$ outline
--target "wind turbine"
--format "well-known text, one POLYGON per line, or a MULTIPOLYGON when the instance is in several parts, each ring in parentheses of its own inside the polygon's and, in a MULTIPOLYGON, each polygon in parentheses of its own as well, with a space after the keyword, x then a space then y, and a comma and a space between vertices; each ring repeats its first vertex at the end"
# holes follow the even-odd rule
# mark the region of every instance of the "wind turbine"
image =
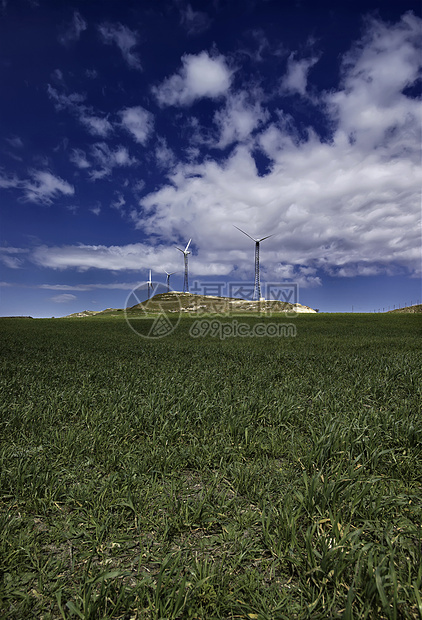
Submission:
POLYGON ((147 281, 148 289, 148 301, 150 298, 150 293, 152 289, 151 271, 150 269, 149 271, 149 280, 147 281))
POLYGON ((166 275, 167 290, 167 294, 169 292, 170 288, 170 283, 169 285, 170 280, 170 276, 177 272, 170 272, 165 271, 166 275))
POLYGON ((183 253, 184 257, 184 264, 185 268, 184 277, 184 283, 183 292, 189 293, 188 276, 188 256, 191 252, 188 249, 191 242, 191 238, 183 251, 182 249, 176 246, 176 250, 177 249, 183 253))
POLYGON ((255 272, 254 289, 253 298, 259 301, 261 298, 260 278, 259 259, 259 243, 268 238, 273 236, 273 234, 264 237, 259 239, 255 239, 247 233, 241 229, 234 225, 237 229, 248 237, 255 242, 255 272))

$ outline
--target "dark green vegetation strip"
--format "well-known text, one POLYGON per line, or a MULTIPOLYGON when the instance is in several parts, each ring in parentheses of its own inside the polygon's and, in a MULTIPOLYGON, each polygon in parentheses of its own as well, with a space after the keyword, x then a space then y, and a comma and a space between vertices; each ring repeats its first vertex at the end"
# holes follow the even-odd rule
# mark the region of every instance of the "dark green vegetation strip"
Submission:
POLYGON ((191 318, 183 319, 175 334, 151 343, 134 334, 123 320, 0 320, 2 361, 1 372, 0 525, 1 617, 11 619, 34 618, 255 619, 259 620, 317 618, 417 618, 422 611, 421 588, 422 459, 421 402, 422 379, 421 322, 417 315, 311 315, 296 317, 297 338, 190 338, 191 318))

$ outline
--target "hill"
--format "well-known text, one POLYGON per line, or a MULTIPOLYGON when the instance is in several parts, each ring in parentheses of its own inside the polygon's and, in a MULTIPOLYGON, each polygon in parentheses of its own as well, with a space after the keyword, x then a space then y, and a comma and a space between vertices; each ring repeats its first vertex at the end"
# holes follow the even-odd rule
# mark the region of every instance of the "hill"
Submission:
POLYGON ((293 313, 315 313, 315 309, 296 303, 294 304, 272 300, 254 301, 235 298, 210 296, 179 292, 159 293, 152 298, 125 309, 127 310, 109 308, 102 311, 95 311, 87 310, 69 315, 63 318, 84 318, 96 316, 121 316, 124 312, 131 316, 138 314, 142 315, 146 313, 174 313, 193 314, 197 313, 210 314, 255 313, 259 312, 266 313, 284 312, 293 313))
POLYGON ((422 304, 414 304, 416 305, 409 306, 402 308, 391 310, 390 309, 389 313, 421 313, 422 311, 422 304))

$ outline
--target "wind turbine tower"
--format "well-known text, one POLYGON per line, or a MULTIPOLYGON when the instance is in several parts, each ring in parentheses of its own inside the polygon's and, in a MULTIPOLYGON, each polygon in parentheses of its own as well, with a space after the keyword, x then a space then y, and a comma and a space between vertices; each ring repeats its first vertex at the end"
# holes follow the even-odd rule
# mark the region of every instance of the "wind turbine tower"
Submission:
POLYGON ((149 270, 149 280, 147 281, 148 289, 148 300, 150 299, 150 295, 152 288, 151 270, 149 270))
POLYGON ((191 238, 183 251, 182 249, 176 246, 176 250, 177 249, 183 253, 184 257, 184 268, 185 266, 184 275, 184 283, 183 292, 187 293, 189 292, 188 277, 188 256, 191 252, 188 249, 191 242, 191 238))
POLYGON ((252 237, 247 233, 241 229, 234 225, 237 229, 248 237, 255 242, 255 270, 254 287, 254 291, 253 296, 254 300, 261 300, 260 275, 259 254, 260 242, 274 235, 269 235, 259 239, 256 239, 252 237))
POLYGON ((177 272, 170 272, 165 271, 166 275, 167 293, 169 293, 170 287, 170 276, 177 272))

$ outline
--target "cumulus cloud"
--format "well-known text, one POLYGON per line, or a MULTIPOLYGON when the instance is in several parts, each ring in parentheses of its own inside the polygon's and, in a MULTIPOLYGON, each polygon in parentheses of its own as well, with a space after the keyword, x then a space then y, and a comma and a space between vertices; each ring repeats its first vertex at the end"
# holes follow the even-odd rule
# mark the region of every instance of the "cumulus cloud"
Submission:
POLYGON ((120 114, 122 126, 131 134, 135 141, 143 145, 146 144, 152 132, 154 122, 153 115, 148 111, 140 106, 135 106, 126 108, 119 113, 120 114))
MULTIPOLYGON (((261 263, 264 277, 274 279, 294 279, 304 286, 318 286, 322 273, 344 277, 360 275, 401 273, 415 275, 420 273, 420 207, 422 174, 420 166, 420 138, 421 116, 420 101, 409 93, 418 82, 421 69, 421 19, 407 13, 396 25, 370 19, 362 38, 342 60, 340 87, 319 96, 320 111, 331 130, 330 136, 323 139, 311 128, 301 134, 295 131, 294 120, 282 112, 269 118, 259 98, 231 90, 231 74, 222 57, 212 58, 204 52, 198 56, 184 57, 182 70, 154 90, 160 105, 187 105, 199 98, 225 95, 226 99, 214 118, 220 148, 236 144, 224 160, 201 159, 201 163, 177 163, 165 139, 159 138, 153 150, 157 163, 167 167, 168 183, 142 197, 139 210, 133 209, 130 216, 136 226, 155 240, 152 245, 40 247, 31 256, 37 264, 54 268, 128 270, 173 268, 180 256, 173 246, 192 238, 193 252, 190 262, 191 274, 252 278, 254 264, 254 244, 235 229, 233 223, 256 237, 274 234, 262 244, 261 263), (200 80, 192 69, 198 60, 216 70, 213 80, 205 69, 200 80), (256 159, 257 151, 270 162, 266 174, 259 173, 256 159)), ((83 158, 84 153, 73 154, 75 161, 90 161, 96 178, 107 175, 114 167, 136 165, 125 147, 111 148, 101 141, 83 158)), ((292 91, 307 94, 306 67, 293 71, 293 63, 301 62, 291 57, 291 79, 284 83, 292 91)), ((0 185, 7 189, 21 186, 19 178, 2 175, 0 185)), ((140 121, 138 141, 146 140, 148 132, 140 121)))
POLYGON ((87 24, 86 22, 78 11, 74 11, 73 18, 71 23, 65 31, 59 36, 59 40, 63 45, 67 45, 75 41, 79 40, 81 33, 87 29, 87 24))
MULTIPOLYGON (((196 166, 180 164, 170 179, 171 184, 143 198, 142 205, 150 217, 143 216, 143 225, 163 236, 181 235, 189 222, 192 236, 206 252, 210 261, 216 258, 216 250, 245 244, 247 240, 236 240, 228 224, 236 223, 254 235, 277 233, 266 242, 265 261, 275 271, 280 263, 318 267, 329 273, 346 274, 391 273, 391 264, 417 274, 420 270, 420 190, 422 178, 419 162, 420 144, 420 103, 403 93, 404 88, 417 82, 421 57, 414 52, 421 21, 408 14, 394 28, 378 22, 371 24, 362 43, 348 55, 343 66, 344 89, 327 95, 332 122, 336 124, 332 142, 326 143, 310 130, 306 141, 296 139, 283 119, 268 126, 259 136, 258 143, 271 162, 271 172, 264 177, 259 176, 250 148, 238 148, 223 164, 209 161, 196 166), (402 71, 390 76, 391 52, 402 71)), ((237 258, 232 251, 223 253, 229 263, 237 258)))
POLYGON ((130 68, 138 70, 142 70, 142 66, 139 57, 132 49, 138 44, 138 34, 127 27, 119 23, 117 24, 103 23, 98 28, 104 44, 116 44, 120 50, 125 61, 126 61, 130 68))
POLYGON ((268 113, 257 99, 252 100, 245 91, 241 91, 228 97, 225 107, 217 111, 214 116, 214 121, 219 129, 219 138, 216 146, 219 148, 225 148, 226 146, 235 142, 242 142, 248 139, 254 130, 263 124, 269 117, 268 113))
POLYGON ((403 91, 419 79, 422 61, 422 20, 410 13, 406 13, 397 24, 392 25, 376 20, 369 20, 365 35, 344 58, 342 69, 342 89, 327 96, 327 102, 331 107, 331 112, 339 124, 338 139, 346 138, 366 150, 388 146, 391 154, 399 155, 412 144, 415 156, 419 157, 421 112, 420 101, 407 96, 403 91))
POLYGON ((195 100, 203 98, 218 98, 225 94, 230 87, 232 74, 223 56, 212 57, 204 51, 197 55, 183 55, 182 60, 182 67, 180 71, 167 79, 160 85, 152 89, 160 106, 186 106, 192 104, 195 100))
MULTIPOLYGON (((179 164, 169 176, 169 184, 143 198, 136 225, 165 239, 186 236, 186 229, 200 250, 195 262, 199 270, 199 261, 212 266, 219 274, 237 273, 241 265, 249 264, 249 272, 253 272, 253 252, 248 243, 231 225, 236 224, 254 236, 275 233, 263 246, 263 267, 270 274, 276 274, 282 265, 291 264, 295 274, 311 281, 317 276, 304 272, 305 267, 340 276, 379 273, 420 273, 420 207, 422 175, 420 165, 420 138, 421 116, 420 101, 407 94, 406 88, 416 84, 421 70, 421 19, 407 13, 396 25, 369 20, 363 38, 344 58, 340 88, 322 96, 323 109, 333 129, 331 141, 322 140, 310 127, 305 137, 298 137, 290 126, 291 120, 282 115, 258 133, 255 143, 270 161, 270 171, 265 176, 259 175, 254 156, 254 145, 247 143, 236 148, 225 161, 216 162, 209 159, 199 164, 179 164)), ((240 140, 254 128, 254 115, 247 107, 243 98, 233 95, 214 118, 220 127, 221 145, 240 140)), ((297 92, 306 93, 305 68, 289 83, 297 92)))
POLYGON ((298 93, 305 97, 307 90, 308 72, 314 64, 318 61, 318 57, 296 60, 294 53, 289 56, 286 75, 282 78, 282 89, 294 93, 298 93))

